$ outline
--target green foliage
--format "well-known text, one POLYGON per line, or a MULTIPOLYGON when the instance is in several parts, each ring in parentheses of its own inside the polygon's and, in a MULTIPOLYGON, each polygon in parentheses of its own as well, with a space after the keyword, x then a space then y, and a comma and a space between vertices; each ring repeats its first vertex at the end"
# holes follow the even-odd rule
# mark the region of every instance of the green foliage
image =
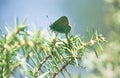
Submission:
POLYGON ((70 34, 66 36, 68 38, 64 38, 48 31, 38 29, 37 28, 35 32, 28 30, 28 26, 29 25, 25 24, 26 18, 21 25, 18 24, 18 19, 16 19, 15 22, 15 28, 13 29, 11 29, 9 25, 6 25, 6 29, 8 33, 3 33, 2 31, 2 36, 0 39, 0 78, 5 78, 12 77, 16 74, 16 70, 20 72, 18 73, 22 76, 20 77, 41 78, 45 77, 48 78, 54 78, 60 73, 62 73, 63 76, 65 76, 63 72, 63 71, 69 73, 67 74, 71 77, 70 73, 68 72, 66 68, 68 65, 79 66, 81 67, 81 63, 79 62, 78 62, 87 51, 95 50, 96 44, 98 44, 104 41, 104 37, 101 36, 103 35, 98 35, 96 32, 92 34, 91 38, 85 41, 84 39, 80 39, 82 38, 78 35, 73 35, 71 36, 70 34))

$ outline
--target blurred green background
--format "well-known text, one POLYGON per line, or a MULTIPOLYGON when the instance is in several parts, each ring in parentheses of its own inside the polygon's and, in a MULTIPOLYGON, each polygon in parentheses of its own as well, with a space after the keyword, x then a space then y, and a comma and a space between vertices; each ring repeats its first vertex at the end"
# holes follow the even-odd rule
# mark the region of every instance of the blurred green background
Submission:
MULTIPOLYGON (((84 63, 87 68, 87 69, 80 68, 74 67, 69 66, 68 68, 72 75, 74 76, 78 74, 82 74, 82 78, 88 77, 89 78, 120 78, 120 74, 119 76, 120 70, 117 69, 120 69, 120 56, 119 58, 120 52, 120 35, 119 37, 120 29, 120 0, 47 0, 49 1, 45 0, 0 0, 0 28, 5 31, 5 27, 4 27, 6 22, 12 26, 13 28, 13 20, 16 15, 20 20, 20 21, 27 17, 28 17, 28 21, 27 22, 31 24, 35 24, 39 27, 38 28, 42 27, 44 29, 48 28, 50 24, 63 15, 68 16, 70 23, 75 34, 85 35, 85 29, 87 28, 91 29, 93 28, 97 30, 105 36, 108 41, 104 47, 103 53, 101 55, 100 54, 98 59, 92 54, 93 55, 89 54, 83 59, 85 60, 84 63), (47 15, 49 18, 49 19, 46 17, 47 15), (74 72, 73 70, 74 68, 74 72)), ((61 74, 58 78, 62 78, 61 74)))

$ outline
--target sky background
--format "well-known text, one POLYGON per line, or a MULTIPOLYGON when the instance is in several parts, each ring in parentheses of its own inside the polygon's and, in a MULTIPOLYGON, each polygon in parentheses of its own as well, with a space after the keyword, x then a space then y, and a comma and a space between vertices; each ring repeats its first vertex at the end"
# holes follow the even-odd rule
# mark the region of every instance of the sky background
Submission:
MULTIPOLYGON (((14 17, 16 16, 19 18, 20 22, 25 18, 27 17, 28 18, 27 23, 32 24, 30 25, 35 24, 38 28, 42 27, 44 29, 48 28, 51 23, 52 23, 60 17, 63 16, 63 15, 68 17, 70 22, 71 27, 72 25, 72 30, 74 30, 74 33, 77 34, 83 35, 85 33, 85 29, 88 27, 90 30, 93 27, 97 29, 102 33, 105 34, 106 32, 106 30, 104 20, 104 5, 105 5, 103 0, 0 0, 0 27, 4 32, 5 30, 5 23, 7 23, 12 27, 14 27, 14 17), (49 18, 49 19, 46 17, 47 15, 49 18)), ((83 69, 79 69, 75 67, 74 68, 70 66, 68 69, 70 69, 70 73, 71 71, 72 75, 75 75, 79 73, 80 71, 84 77, 85 74, 83 74, 87 72, 83 69), (72 70, 73 68, 74 70, 74 71, 72 70)), ((32 30, 32 27, 31 28, 32 30)))
MULTIPOLYGON (((0 26, 1 26, 3 30, 6 22, 7 23, 14 27, 14 19, 16 15, 19 19, 21 21, 25 18, 27 17, 28 18, 27 23, 34 24, 35 24, 39 27, 46 28, 48 28, 51 23, 52 23, 60 17, 64 15, 68 17, 72 28, 75 28, 75 33, 79 33, 83 34, 85 32, 85 28, 87 27, 91 27, 92 26, 97 28, 100 29, 103 27, 105 27, 104 22, 104 6, 104 1, 102 0, 68 0, 0 0, 0 26), (49 18, 49 19, 46 17, 47 15, 49 18)), ((99 31, 105 31, 105 29, 103 29, 99 31)))

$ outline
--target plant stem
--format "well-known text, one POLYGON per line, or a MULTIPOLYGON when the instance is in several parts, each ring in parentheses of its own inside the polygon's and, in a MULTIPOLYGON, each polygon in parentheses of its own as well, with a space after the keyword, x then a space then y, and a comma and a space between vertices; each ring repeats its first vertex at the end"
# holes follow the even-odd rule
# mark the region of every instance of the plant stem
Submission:
POLYGON ((58 72, 57 70, 53 75, 52 78, 55 78, 59 73, 63 71, 63 69, 65 69, 71 60, 69 61, 64 63, 64 64, 59 70, 58 68, 58 72))
POLYGON ((71 42, 69 38, 69 33, 64 34, 66 35, 67 40, 70 50, 72 46, 71 47, 71 42))

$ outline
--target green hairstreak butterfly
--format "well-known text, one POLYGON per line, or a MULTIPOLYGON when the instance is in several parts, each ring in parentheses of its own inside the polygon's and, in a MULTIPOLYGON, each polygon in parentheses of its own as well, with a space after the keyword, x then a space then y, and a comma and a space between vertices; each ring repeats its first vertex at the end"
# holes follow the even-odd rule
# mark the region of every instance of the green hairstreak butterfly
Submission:
POLYGON ((69 33, 71 29, 70 25, 69 24, 68 18, 65 16, 63 16, 61 17, 52 24, 50 25, 50 29, 57 32, 62 33, 69 33))

